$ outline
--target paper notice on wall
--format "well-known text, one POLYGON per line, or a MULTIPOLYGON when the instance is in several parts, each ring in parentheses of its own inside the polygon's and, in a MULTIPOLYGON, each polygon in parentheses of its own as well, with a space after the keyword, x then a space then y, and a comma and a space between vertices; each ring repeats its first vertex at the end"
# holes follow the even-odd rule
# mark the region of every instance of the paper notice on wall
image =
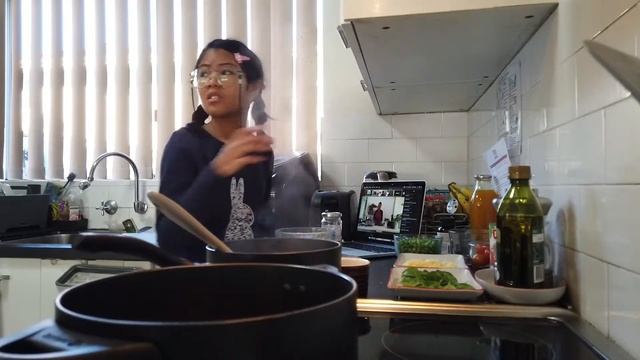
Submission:
POLYGON ((521 92, 521 65, 518 60, 507 67, 497 80, 497 101, 498 103, 496 115, 497 119, 497 136, 505 139, 507 149, 511 157, 518 157, 521 153, 521 117, 522 113, 521 92))
POLYGON ((493 184, 500 197, 504 196, 509 188, 510 184, 509 175, 509 167, 511 166, 511 162, 509 156, 505 139, 501 137, 498 142, 487 151, 484 155, 486 163, 493 178, 493 184))

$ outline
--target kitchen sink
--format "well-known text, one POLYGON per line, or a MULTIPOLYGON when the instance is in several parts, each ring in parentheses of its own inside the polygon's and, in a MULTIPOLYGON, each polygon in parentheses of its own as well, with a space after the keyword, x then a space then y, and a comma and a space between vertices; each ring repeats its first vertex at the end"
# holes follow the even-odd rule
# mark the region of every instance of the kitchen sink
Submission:
POLYGON ((3 242, 0 246, 10 245, 31 244, 46 244, 50 245, 55 244, 57 245, 62 244, 73 244, 74 238, 77 242, 78 234, 53 234, 51 235, 39 236, 7 241, 3 242))
POLYGON ((109 236, 121 236, 125 235, 142 239, 155 245, 155 233, 151 232, 130 234, 121 232, 97 231, 90 232, 78 233, 62 233, 42 235, 18 239, 4 241, 0 242, 0 258, 43 258, 66 259, 94 259, 117 260, 143 260, 137 257, 109 252, 103 252, 97 253, 81 251, 74 248, 74 244, 84 238, 91 237, 105 237, 107 241, 109 236))

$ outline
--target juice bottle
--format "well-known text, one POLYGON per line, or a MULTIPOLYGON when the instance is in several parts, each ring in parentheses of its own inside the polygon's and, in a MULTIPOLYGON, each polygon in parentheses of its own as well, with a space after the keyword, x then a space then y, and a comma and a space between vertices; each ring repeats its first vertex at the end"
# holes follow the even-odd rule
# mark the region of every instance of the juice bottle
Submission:
POLYGON ((473 193, 471 198, 469 215, 470 219, 470 226, 473 239, 478 242, 484 243, 489 241, 489 233, 488 235, 489 224, 496 223, 496 219, 497 213, 492 203, 493 199, 498 196, 491 183, 492 175, 474 175, 476 181, 473 193))

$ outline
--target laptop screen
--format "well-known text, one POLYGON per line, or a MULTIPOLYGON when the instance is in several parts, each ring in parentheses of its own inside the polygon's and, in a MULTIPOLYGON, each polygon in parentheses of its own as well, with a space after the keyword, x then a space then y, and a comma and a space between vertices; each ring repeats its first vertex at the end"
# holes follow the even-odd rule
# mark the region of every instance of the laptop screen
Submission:
POLYGON ((386 182, 366 182, 362 184, 358 209, 357 232, 359 240, 393 240, 393 234, 418 234, 420 230, 426 183, 425 181, 388 181, 386 182))

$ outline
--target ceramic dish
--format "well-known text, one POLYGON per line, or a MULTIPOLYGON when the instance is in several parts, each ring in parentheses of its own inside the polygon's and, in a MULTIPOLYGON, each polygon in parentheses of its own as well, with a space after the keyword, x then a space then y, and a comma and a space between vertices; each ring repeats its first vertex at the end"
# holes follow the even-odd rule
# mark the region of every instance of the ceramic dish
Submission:
POLYGON ((403 267, 397 267, 391 269, 390 277, 387 286, 396 295, 401 297, 446 300, 455 300, 459 301, 474 300, 483 293, 483 289, 474 279, 468 269, 420 269, 428 271, 440 270, 449 272, 457 279, 459 283, 466 283, 472 286, 474 289, 434 289, 418 287, 407 287, 402 285, 400 281, 403 273, 407 268, 403 267))
POLYGON ((443 255, 421 254, 402 253, 404 254, 399 254, 393 266, 396 267, 408 267, 431 268, 447 269, 452 268, 458 268, 463 269, 467 268, 462 255, 443 255))
POLYGON ((559 287, 540 289, 530 289, 506 287, 495 284, 494 269, 483 269, 478 271, 474 274, 477 281, 492 297, 511 304, 532 305, 542 305, 552 303, 560 299, 564 293, 566 288, 565 284, 559 287))

